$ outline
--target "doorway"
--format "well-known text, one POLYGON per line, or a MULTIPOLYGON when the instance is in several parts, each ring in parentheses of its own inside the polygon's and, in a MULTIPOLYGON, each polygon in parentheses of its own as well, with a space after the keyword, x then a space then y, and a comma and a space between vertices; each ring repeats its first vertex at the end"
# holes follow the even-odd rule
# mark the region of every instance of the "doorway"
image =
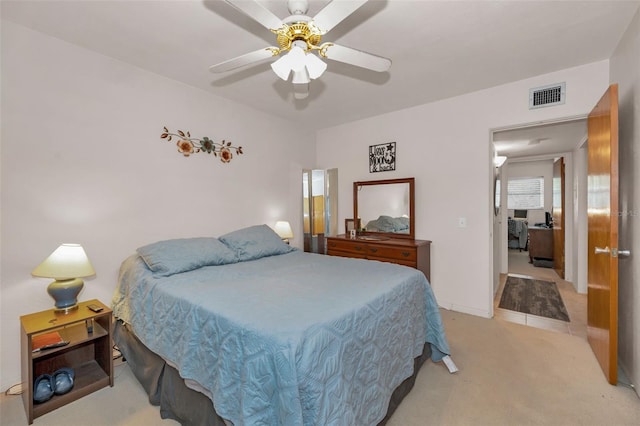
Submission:
MULTIPOLYGON (((500 274, 495 274, 494 289, 494 316, 505 320, 580 336, 586 339, 587 334, 586 283, 586 199, 586 159, 586 117, 581 117, 534 125, 494 130, 492 137, 495 156, 507 156, 506 162, 496 171, 503 185, 499 212, 494 219, 494 255, 499 257, 494 263, 500 274), (566 233, 563 239, 565 245, 563 267, 564 278, 554 270, 553 261, 547 263, 539 262, 534 263, 529 251, 529 231, 520 247, 510 248, 509 223, 515 212, 509 208, 508 182, 510 177, 542 177, 544 182, 544 207, 528 211, 527 225, 544 227, 549 220, 547 213, 552 214, 554 205, 559 202, 558 193, 554 201, 554 164, 562 156, 566 165, 565 195, 560 200, 565 201, 564 218, 562 228, 566 233), (501 308, 500 303, 508 276, 526 278, 555 283, 569 315, 569 322, 501 308)), ((536 254, 541 247, 538 241, 536 254)), ((541 233, 546 236, 552 232, 541 233)))

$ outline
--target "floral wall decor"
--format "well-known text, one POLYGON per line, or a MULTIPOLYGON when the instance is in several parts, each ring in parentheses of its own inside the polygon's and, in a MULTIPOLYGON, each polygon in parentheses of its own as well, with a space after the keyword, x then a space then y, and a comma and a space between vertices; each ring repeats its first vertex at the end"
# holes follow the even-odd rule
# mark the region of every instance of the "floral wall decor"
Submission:
POLYGON ((179 152, 187 157, 192 154, 201 152, 213 155, 220 158, 223 163, 229 163, 233 157, 232 149, 238 155, 244 154, 241 146, 236 147, 230 142, 223 140, 220 142, 215 142, 207 137, 199 138, 195 138, 191 136, 189 131, 185 132, 177 129, 177 133, 170 132, 165 126, 161 138, 171 142, 174 136, 177 140, 176 144, 179 152))

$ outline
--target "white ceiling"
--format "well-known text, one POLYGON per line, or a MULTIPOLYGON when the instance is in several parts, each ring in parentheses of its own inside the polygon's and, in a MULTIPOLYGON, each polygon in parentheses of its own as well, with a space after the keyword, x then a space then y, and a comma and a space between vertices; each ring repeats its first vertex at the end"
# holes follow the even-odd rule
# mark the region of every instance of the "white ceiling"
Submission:
MULTIPOLYGON (((172 1, 24 0, 17 1, 3 0, 0 5, 3 18, 159 74, 317 129, 409 107, 553 71, 609 58, 640 4, 636 1, 485 1, 371 0, 328 33, 323 39, 393 59, 390 72, 381 74, 332 61, 322 78, 311 82, 309 98, 301 101, 293 100, 291 84, 280 80, 271 70, 268 62, 227 74, 212 74, 207 70, 210 65, 268 46, 277 45, 273 34, 223 1, 176 0, 172 1)), ((282 18, 288 15, 285 0, 260 0, 264 5, 282 18)), ((314 16, 329 0, 311 0, 308 15, 314 16)), ((45 75, 48 64, 43 64, 42 71, 45 75)))
POLYGON ((496 132, 493 135, 494 147, 498 155, 514 158, 531 157, 561 153, 570 152, 582 145, 587 140, 587 119, 580 119, 563 122, 496 132))

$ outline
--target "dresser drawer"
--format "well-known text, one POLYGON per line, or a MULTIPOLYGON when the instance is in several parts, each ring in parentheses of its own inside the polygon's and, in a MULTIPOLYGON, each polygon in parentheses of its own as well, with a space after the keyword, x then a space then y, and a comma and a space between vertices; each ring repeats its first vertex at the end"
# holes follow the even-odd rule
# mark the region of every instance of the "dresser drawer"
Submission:
POLYGON ((341 240, 343 241, 329 240, 328 243, 328 251, 330 255, 332 251, 348 252, 349 253, 360 254, 364 257, 367 253, 367 244, 357 241, 341 240))
POLYGON ((344 257, 349 258, 356 258, 367 259, 366 254, 364 251, 357 253, 359 252, 352 252, 340 251, 329 249, 327 253, 327 255, 332 256, 344 257))
POLYGON ((367 246, 367 256, 370 258, 380 258, 398 260, 415 264, 417 257, 417 251, 415 248, 405 247, 394 247, 378 245, 367 246))
POLYGON ((345 235, 341 235, 327 238, 327 254, 335 256, 361 258, 399 264, 415 268, 423 272, 428 281, 430 278, 430 249, 431 241, 387 238, 379 240, 352 239, 345 235))
POLYGON ((407 261, 407 260, 384 257, 377 257, 372 255, 368 255, 366 259, 397 264, 399 265, 408 266, 413 268, 417 268, 417 262, 415 261, 407 261))

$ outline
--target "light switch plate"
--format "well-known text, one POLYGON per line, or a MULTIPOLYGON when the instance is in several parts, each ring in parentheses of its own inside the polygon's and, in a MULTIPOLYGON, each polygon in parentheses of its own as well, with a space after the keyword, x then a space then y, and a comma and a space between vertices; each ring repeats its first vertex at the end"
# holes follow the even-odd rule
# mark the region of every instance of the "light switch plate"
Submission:
POLYGON ((459 217, 458 222, 458 227, 461 228, 466 228, 467 224, 467 221, 465 217, 459 217))

